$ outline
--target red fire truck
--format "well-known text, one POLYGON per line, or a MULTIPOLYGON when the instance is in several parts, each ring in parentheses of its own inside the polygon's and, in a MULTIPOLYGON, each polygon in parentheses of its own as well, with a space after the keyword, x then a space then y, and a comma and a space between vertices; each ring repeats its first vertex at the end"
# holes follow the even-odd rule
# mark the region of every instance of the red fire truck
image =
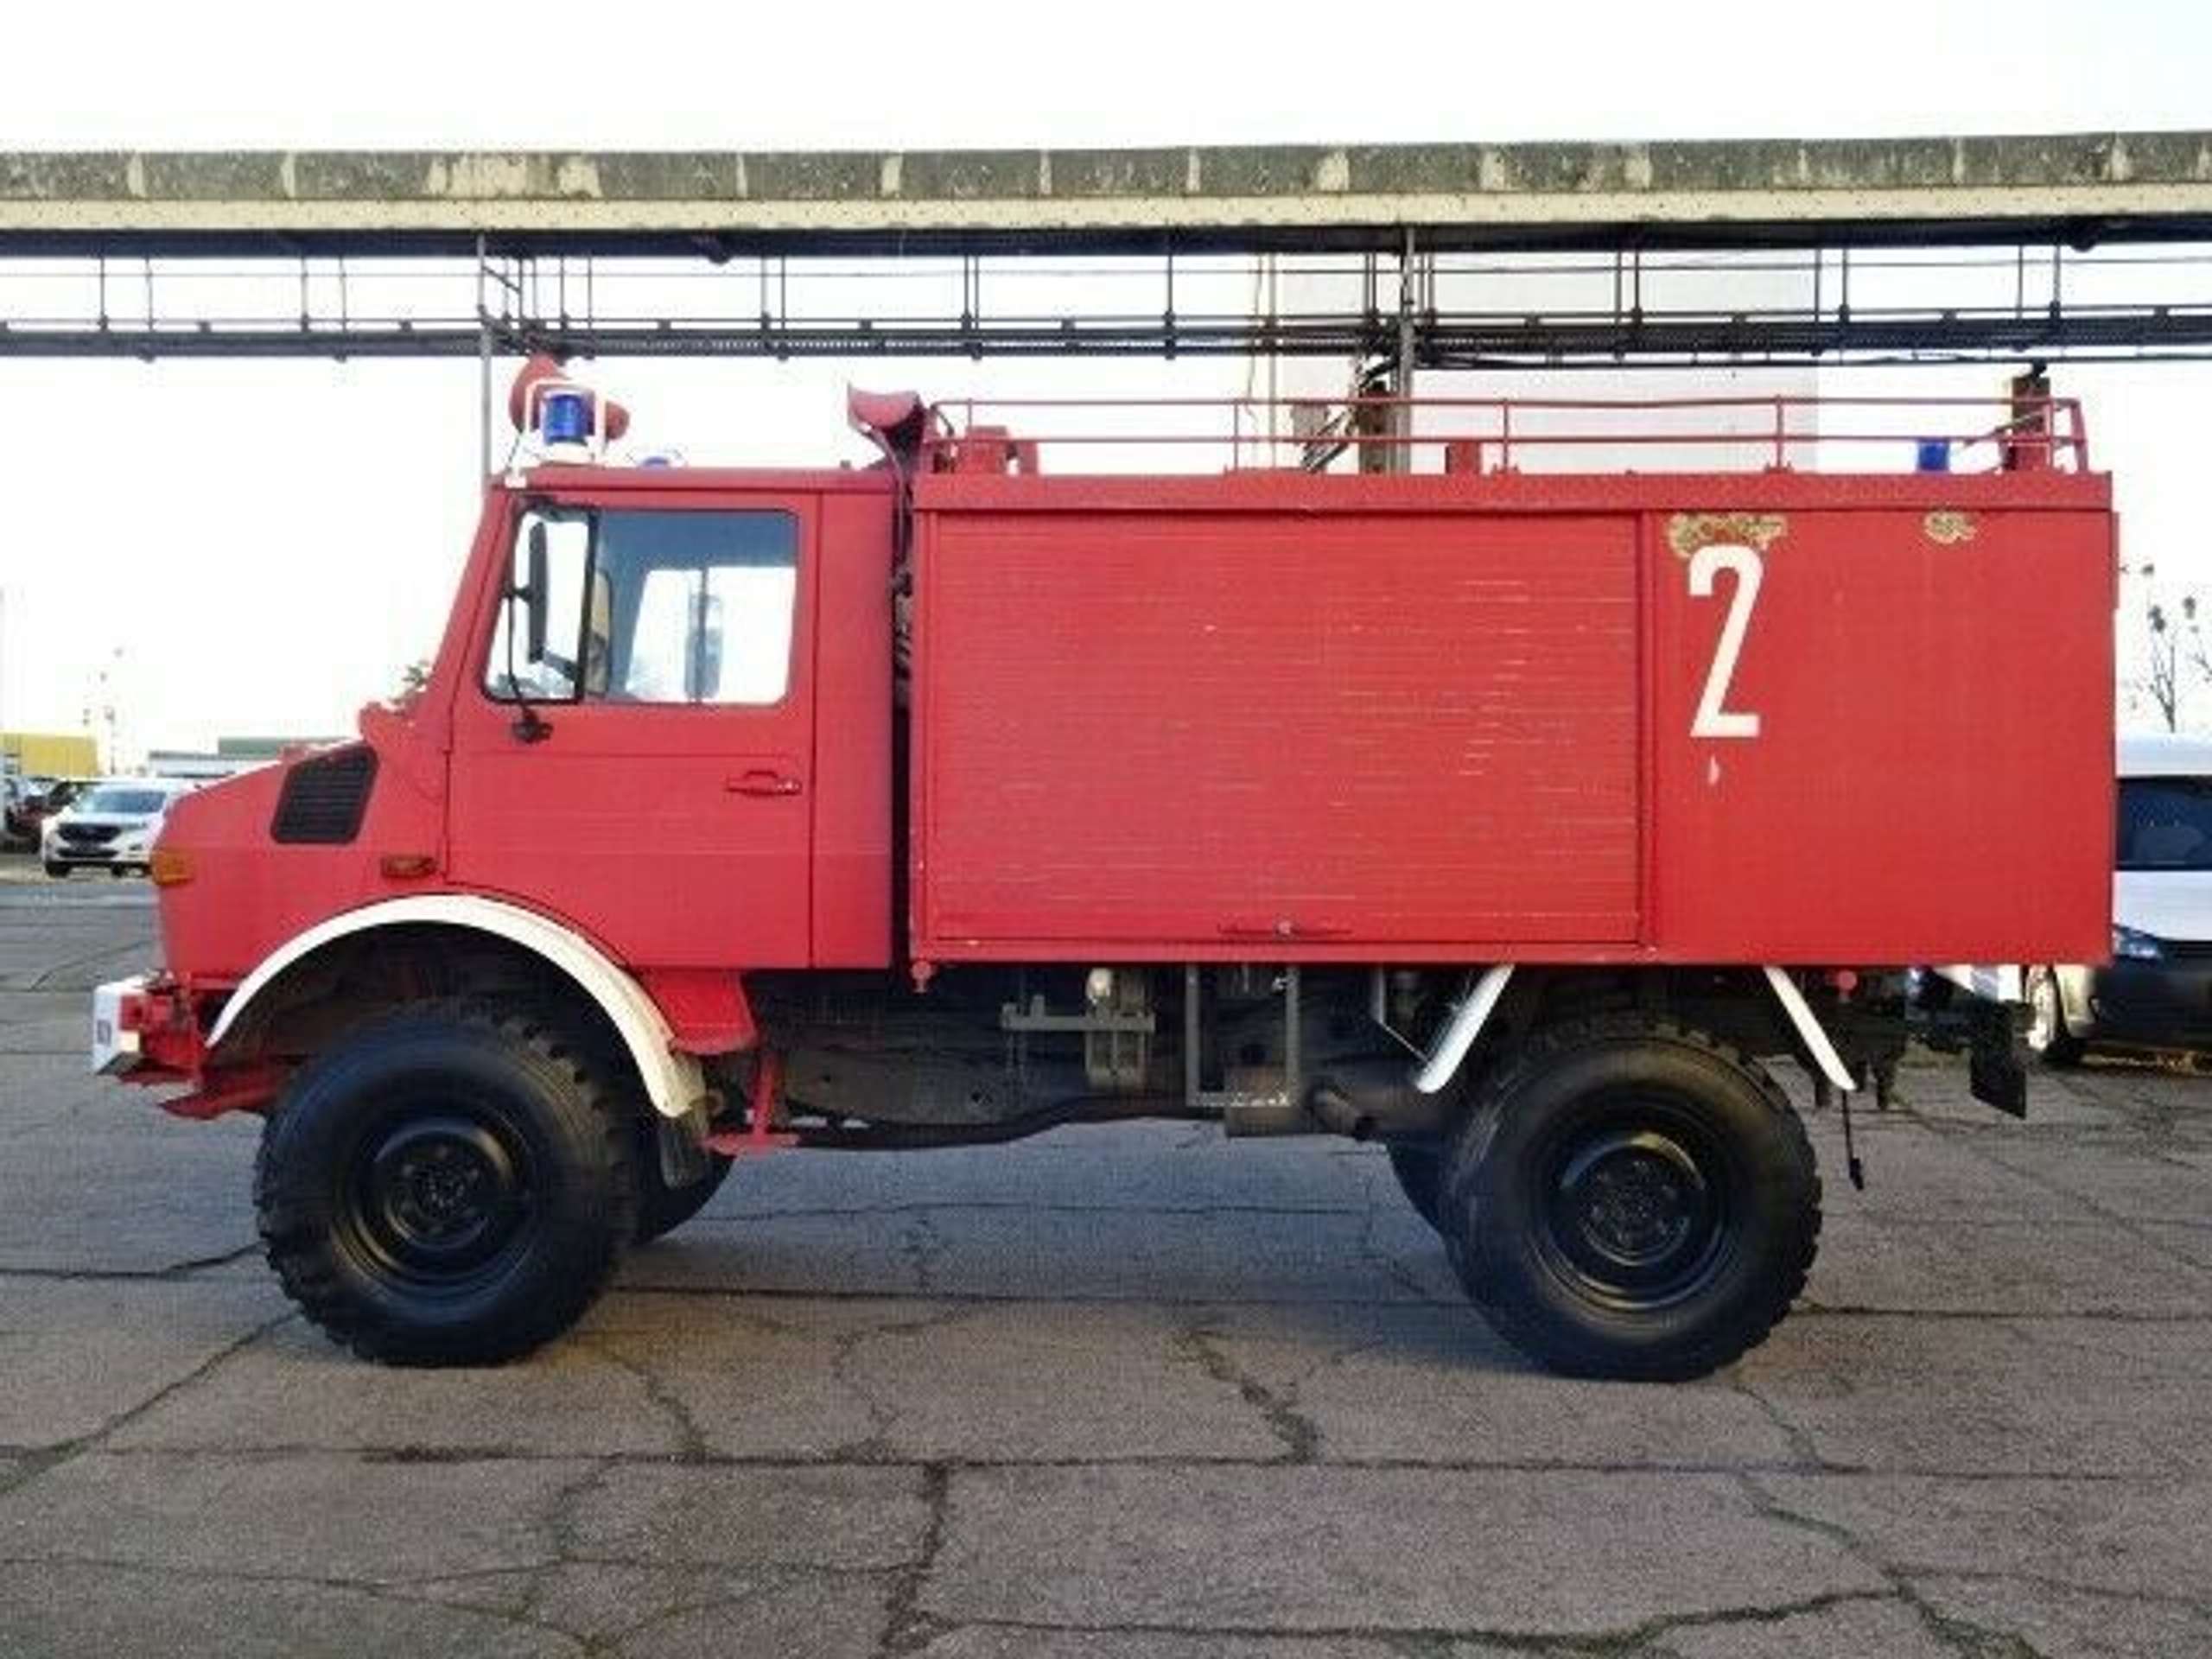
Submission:
MULTIPOLYGON (((504 1360, 561 1333, 599 1294, 620 1253, 695 1214, 738 1157, 788 1147, 898 1149, 998 1142, 1071 1123, 1147 1116, 1217 1119, 1229 1135, 1332 1134, 1376 1140, 1486 1316, 1522 1348, 1563 1371, 1651 1379, 1702 1374, 1761 1340, 1802 1287, 1819 1233, 1821 1189, 1805 1131, 1770 1066, 1795 1062, 1830 1099, 1885 1076, 1907 1041, 1916 963, 2101 961, 2108 949, 2114 518, 2070 401, 1918 404, 1900 419, 1854 403, 1762 400, 1749 455, 1745 399, 1628 411, 1622 404, 1376 402, 1298 422, 1299 443, 1243 442, 1210 471, 1125 470, 1209 432, 1215 409, 994 410, 856 396, 871 465, 772 472, 617 463, 622 410, 541 362, 517 382, 518 456, 492 487, 428 685, 407 708, 365 710, 359 738, 202 791, 177 804, 154 855, 166 968, 96 994, 95 1065, 170 1088, 170 1111, 264 1116, 254 1198, 270 1262, 310 1319, 365 1357, 418 1363, 504 1360), (1574 456, 1648 438, 1694 471, 1570 469, 1574 456)), ((2017 1111, 2024 1085, 2003 1011, 1972 1005, 1975 1091, 2017 1111)))

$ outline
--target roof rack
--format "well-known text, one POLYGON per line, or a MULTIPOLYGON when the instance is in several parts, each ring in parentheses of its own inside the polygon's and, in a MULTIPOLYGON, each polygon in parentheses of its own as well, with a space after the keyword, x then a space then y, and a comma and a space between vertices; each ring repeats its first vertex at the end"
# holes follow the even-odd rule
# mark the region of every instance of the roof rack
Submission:
POLYGON ((1078 473, 1212 470, 1433 472, 1474 475, 1522 470, 1709 472, 1751 471, 1934 472, 2088 471, 2088 441, 2078 399, 2050 396, 1893 398, 1778 394, 1642 399, 1419 397, 962 398, 932 405, 920 448, 929 471, 1038 473, 1048 451, 1078 473))

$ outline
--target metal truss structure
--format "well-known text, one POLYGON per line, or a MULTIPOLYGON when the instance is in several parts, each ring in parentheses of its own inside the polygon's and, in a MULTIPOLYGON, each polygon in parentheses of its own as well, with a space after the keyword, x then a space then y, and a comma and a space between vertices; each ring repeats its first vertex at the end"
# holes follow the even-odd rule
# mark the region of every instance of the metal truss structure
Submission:
POLYGON ((2212 351, 2212 133, 2163 132, 1885 140, 814 153, 372 152, 0 154, 0 357, 487 357, 496 353, 801 357, 1331 356, 1410 367, 2196 356, 2212 351))
POLYGON ((1259 254, 1052 258, 1006 254, 927 259, 766 257, 723 262, 528 254, 349 260, 343 256, 273 260, 86 257, 0 262, 0 357, 461 357, 545 350, 564 356, 939 357, 1244 355, 1410 358, 1417 367, 1561 366, 1746 362, 2191 358, 2212 353, 2212 245, 2123 245, 2080 252, 2057 244, 2005 248, 1738 250, 1541 253, 1259 254))

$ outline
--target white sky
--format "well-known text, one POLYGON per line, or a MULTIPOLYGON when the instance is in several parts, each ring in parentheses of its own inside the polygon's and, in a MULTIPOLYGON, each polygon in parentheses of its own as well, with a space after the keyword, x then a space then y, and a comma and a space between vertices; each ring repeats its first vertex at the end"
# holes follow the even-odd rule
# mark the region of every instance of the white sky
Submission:
MULTIPOLYGON (((1124 3, 1082 9, 968 0, 958 7, 396 3, 334 8, 168 3, 11 9, 0 31, 0 149, 307 147, 779 148, 1840 136, 2212 126, 2212 7, 2185 3, 1744 3, 1320 6, 1124 3)), ((103 664, 120 699, 127 741, 161 746, 207 742, 219 732, 334 732, 434 643, 474 514, 475 367, 466 363, 77 363, 1 359, 0 723, 74 728, 103 664)), ((848 454, 839 389, 849 376, 950 396, 980 386, 1169 391, 1227 371, 1129 365, 819 365, 602 362, 590 374, 638 407, 641 435, 700 454, 830 461, 848 454)), ((2132 559, 2211 577, 2212 467, 2204 464, 2212 369, 2060 369, 2058 388, 2086 397, 2101 463, 2119 477, 2132 559)), ((1994 369, 1902 382, 1904 391, 1994 388, 1994 369)))

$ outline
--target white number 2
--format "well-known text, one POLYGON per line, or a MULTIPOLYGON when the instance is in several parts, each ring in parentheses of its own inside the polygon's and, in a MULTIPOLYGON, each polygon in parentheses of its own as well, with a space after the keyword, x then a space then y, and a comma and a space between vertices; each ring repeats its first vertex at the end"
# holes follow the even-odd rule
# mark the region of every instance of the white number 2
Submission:
POLYGON ((1748 546, 1717 544, 1699 547, 1688 563, 1688 588, 1693 597, 1709 598, 1714 594, 1716 573, 1726 569, 1736 577, 1732 594, 1692 724, 1692 737, 1720 739, 1758 737, 1761 721, 1757 712, 1726 709, 1725 705, 1761 582, 1763 571, 1761 554, 1748 546))

